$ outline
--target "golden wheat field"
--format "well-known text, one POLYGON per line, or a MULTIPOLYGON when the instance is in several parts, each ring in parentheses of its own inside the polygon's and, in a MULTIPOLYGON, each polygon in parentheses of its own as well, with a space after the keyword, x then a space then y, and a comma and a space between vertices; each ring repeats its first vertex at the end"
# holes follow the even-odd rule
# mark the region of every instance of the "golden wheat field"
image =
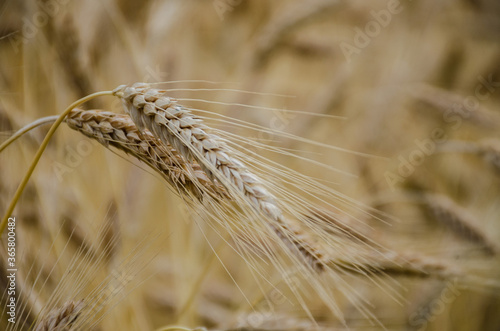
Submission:
POLYGON ((0 330, 284 330, 500 330, 500 2, 493 0, 260 1, 240 0, 88 0, 4 0, 0 2, 0 288, 0 330))

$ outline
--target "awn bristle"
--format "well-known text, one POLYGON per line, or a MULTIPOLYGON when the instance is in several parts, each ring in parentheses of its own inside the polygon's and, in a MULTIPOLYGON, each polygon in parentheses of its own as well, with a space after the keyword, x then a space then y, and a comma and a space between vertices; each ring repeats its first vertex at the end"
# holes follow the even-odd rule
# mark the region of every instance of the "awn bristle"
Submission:
POLYGON ((147 129, 164 143, 172 146, 188 162, 195 160, 212 180, 220 182, 235 201, 244 201, 250 205, 254 211, 264 216, 268 220, 267 225, 272 229, 288 248, 304 258, 315 270, 321 270, 325 267, 324 256, 317 247, 298 229, 285 218, 275 198, 264 186, 262 181, 247 169, 245 165, 235 157, 232 151, 222 138, 210 132, 210 128, 203 123, 202 119, 194 115, 187 109, 172 99, 166 96, 164 91, 151 88, 148 84, 138 83, 131 86, 121 85, 112 92, 122 100, 125 109, 142 133, 147 129))

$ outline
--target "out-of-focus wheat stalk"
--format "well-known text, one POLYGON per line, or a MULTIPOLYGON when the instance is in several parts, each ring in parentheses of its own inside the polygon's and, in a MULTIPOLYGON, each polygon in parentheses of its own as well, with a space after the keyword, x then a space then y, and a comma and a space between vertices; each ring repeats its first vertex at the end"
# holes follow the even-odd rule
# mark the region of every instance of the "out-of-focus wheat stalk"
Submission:
POLYGON ((256 66, 265 64, 274 49, 275 50, 285 36, 291 33, 294 29, 308 21, 312 20, 316 16, 323 14, 328 11, 341 6, 342 2, 335 0, 317 0, 306 3, 298 3, 283 11, 276 20, 272 20, 271 23, 263 28, 263 32, 257 42, 254 61, 256 66))
POLYGON ((481 229, 480 224, 473 215, 465 208, 461 206, 448 197, 441 194, 432 194, 428 193, 424 195, 424 201, 427 207, 434 216, 436 220, 447 227, 459 236, 474 243, 481 245, 486 251, 488 253, 492 255, 497 254, 500 250, 498 244, 491 240, 485 232, 481 229))

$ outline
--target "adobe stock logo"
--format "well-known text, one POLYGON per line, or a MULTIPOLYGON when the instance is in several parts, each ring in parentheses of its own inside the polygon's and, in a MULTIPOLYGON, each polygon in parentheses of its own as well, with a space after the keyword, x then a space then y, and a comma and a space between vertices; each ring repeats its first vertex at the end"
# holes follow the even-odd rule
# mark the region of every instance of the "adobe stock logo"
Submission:
POLYGON ((358 27, 354 27, 355 34, 352 43, 344 42, 340 43, 340 48, 349 64, 353 56, 358 54, 371 43, 371 41, 381 33, 382 29, 386 27, 391 23, 393 15, 399 14, 403 9, 399 0, 389 0, 387 4, 387 8, 379 11, 371 10, 370 15, 374 18, 365 24, 364 30, 358 27))

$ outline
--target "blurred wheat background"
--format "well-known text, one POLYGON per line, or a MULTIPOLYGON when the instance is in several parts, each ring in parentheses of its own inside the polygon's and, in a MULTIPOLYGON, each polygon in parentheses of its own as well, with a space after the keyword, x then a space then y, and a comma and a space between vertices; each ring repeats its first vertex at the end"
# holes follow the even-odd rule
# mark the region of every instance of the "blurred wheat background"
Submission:
MULTIPOLYGON (((132 158, 111 151, 64 126, 57 131, 15 210, 18 241, 18 293, 20 302, 17 325, 8 324, 5 310, 6 266, 2 265, 2 329, 30 330, 38 318, 70 302, 77 308, 80 300, 100 306, 96 313, 79 316, 90 320, 85 329, 106 330, 153 330, 170 325, 221 330, 338 330, 500 330, 500 258, 500 134, 500 2, 493 0, 272 1, 198 0, 131 1, 127 0, 81 1, 54 0, 24 1, 0 1, 0 127, 2 142, 22 126, 44 116, 60 114, 68 104, 90 93, 136 82, 172 82, 164 85, 183 104, 270 128, 266 134, 221 122, 218 128, 248 138, 244 148, 253 151, 254 141, 290 150, 303 157, 339 170, 335 172, 288 155, 259 151, 272 160, 319 180, 366 206, 376 217, 354 216, 340 211, 336 222, 347 229, 354 228, 393 251, 388 260, 429 265, 437 272, 426 275, 392 274, 346 275, 347 282, 370 302, 371 319, 339 295, 338 303, 346 322, 342 324, 315 296, 306 297, 309 315, 293 300, 293 294, 280 283, 279 273, 267 283, 255 280, 243 259, 223 241, 230 239, 201 221, 199 213, 186 205, 163 180, 132 158), (276 135, 270 130, 278 130, 340 148, 333 149, 276 135), (378 277, 387 287, 377 287, 378 277)), ((0 154, 0 205, 3 213, 49 126, 32 131, 0 154)), ((89 101, 85 106, 122 113, 120 102, 107 96, 89 101)), ((2 264, 6 260, 5 232, 2 242, 2 264)))

